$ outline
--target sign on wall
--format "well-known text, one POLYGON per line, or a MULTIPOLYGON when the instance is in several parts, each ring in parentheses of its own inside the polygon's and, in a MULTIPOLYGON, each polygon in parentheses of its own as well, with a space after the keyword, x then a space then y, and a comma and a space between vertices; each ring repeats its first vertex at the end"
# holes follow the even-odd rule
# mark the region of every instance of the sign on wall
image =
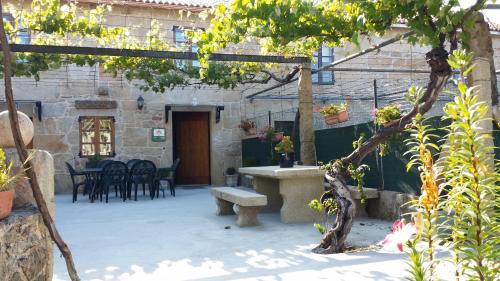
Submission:
POLYGON ((152 141, 155 142, 162 142, 166 141, 166 129, 164 128, 153 128, 152 131, 152 141))

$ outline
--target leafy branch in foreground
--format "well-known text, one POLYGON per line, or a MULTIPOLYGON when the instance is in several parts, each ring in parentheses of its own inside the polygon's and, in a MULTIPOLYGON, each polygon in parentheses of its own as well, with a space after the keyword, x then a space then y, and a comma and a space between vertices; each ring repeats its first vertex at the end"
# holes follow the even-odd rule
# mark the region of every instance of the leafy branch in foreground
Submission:
POLYGON ((447 127, 447 142, 441 147, 444 152, 438 164, 444 168, 438 176, 434 171, 433 157, 439 149, 431 140, 438 138, 430 133, 431 130, 418 115, 410 130, 413 138, 409 143, 412 157, 407 167, 418 165, 421 173, 422 195, 413 204, 415 209, 414 218, 423 218, 422 234, 408 244, 413 247, 420 238, 427 243, 425 256, 413 249, 409 252, 412 262, 410 272, 415 280, 420 280, 422 271, 426 280, 435 280, 434 267, 442 259, 436 258, 434 249, 438 243, 446 245, 452 252, 452 262, 455 268, 455 280, 493 280, 498 277, 498 264, 499 252, 497 248, 500 243, 498 223, 496 219, 499 215, 498 200, 500 176, 498 161, 494 159, 491 133, 483 130, 483 123, 492 121, 487 117, 488 108, 486 104, 479 101, 476 94, 477 88, 469 88, 465 83, 464 75, 471 70, 470 63, 472 56, 458 49, 449 59, 449 63, 461 71, 461 79, 457 81, 459 93, 454 100, 444 107, 445 119, 451 120, 451 124, 447 127), (415 269, 422 259, 428 267, 423 271, 415 269), (437 185, 437 178, 443 179, 441 184, 437 185))

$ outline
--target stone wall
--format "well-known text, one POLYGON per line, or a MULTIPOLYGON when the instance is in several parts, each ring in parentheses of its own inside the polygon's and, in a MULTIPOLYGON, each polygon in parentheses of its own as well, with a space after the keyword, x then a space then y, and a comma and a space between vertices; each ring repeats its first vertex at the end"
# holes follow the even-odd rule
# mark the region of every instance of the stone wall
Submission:
POLYGON ((45 281, 52 280, 53 264, 53 258, 52 241, 39 213, 35 207, 26 207, 25 208, 14 210, 8 219, 0 220, 0 279, 8 281, 45 281))

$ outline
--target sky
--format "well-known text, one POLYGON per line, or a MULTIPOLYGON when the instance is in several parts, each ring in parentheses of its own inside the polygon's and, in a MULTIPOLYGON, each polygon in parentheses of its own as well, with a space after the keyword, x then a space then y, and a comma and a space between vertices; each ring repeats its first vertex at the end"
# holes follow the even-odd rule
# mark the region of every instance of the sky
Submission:
MULTIPOLYGON (((483 13, 489 20, 490 21, 495 23, 500 24, 500 9, 493 10, 491 9, 487 9, 489 10, 484 10, 483 13)), ((476 2, 476 0, 460 0, 460 4, 464 7, 468 7, 472 5, 472 4, 476 2)), ((500 0, 497 0, 495 4, 500 4, 500 0)), ((493 4, 492 0, 487 2, 493 4)))

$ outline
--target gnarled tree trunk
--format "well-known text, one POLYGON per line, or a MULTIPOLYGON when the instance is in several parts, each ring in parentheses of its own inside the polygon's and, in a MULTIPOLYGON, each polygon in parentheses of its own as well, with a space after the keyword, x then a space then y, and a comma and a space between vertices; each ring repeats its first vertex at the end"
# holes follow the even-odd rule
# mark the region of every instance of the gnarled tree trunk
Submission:
MULTIPOLYGON (((24 141, 21 136, 18 120, 17 112, 14 101, 11 76, 12 75, 11 66, 11 52, 10 47, 5 30, 3 20, 0 24, 0 36, 1 50, 3 53, 3 66, 5 86, 5 94, 6 102, 9 113, 10 124, 14 140, 20 161, 22 162, 30 183, 35 201, 40 212, 44 223, 47 228, 52 239, 57 245, 65 259, 69 276, 74 281, 80 280, 75 267, 70 249, 64 241, 57 230, 53 219, 50 214, 39 185, 35 171, 28 155, 24 141)), ((2 5, 2 1, 0 0, 0 11, 3 11, 2 5)))
POLYGON ((378 146, 386 141, 393 135, 403 132, 407 126, 418 113, 422 115, 429 111, 437 99, 438 95, 443 91, 452 73, 451 68, 447 63, 448 53, 443 47, 439 47, 432 50, 426 54, 426 60, 431 69, 430 80, 424 95, 418 104, 413 109, 391 125, 387 127, 383 127, 373 136, 361 145, 349 155, 341 159, 342 167, 338 167, 332 162, 332 169, 327 172, 326 178, 330 184, 330 190, 326 191, 319 200, 323 204, 328 198, 333 198, 337 204, 338 209, 335 224, 325 234, 320 244, 312 250, 313 252, 323 254, 339 253, 343 251, 345 247, 345 243, 352 226, 356 206, 350 195, 345 180, 349 175, 346 168, 350 163, 359 164, 366 156, 375 151, 378 146))

